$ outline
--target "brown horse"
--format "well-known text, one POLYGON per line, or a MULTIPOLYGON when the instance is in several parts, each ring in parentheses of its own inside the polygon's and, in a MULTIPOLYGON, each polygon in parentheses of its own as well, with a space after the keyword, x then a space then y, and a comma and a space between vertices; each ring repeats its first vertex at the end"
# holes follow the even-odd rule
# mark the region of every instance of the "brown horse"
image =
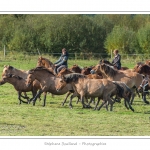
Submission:
POLYGON ((50 68, 54 69, 55 67, 53 63, 48 59, 47 58, 43 58, 41 55, 38 59, 37 66, 38 67, 42 66, 46 68, 50 68))
POLYGON ((145 75, 150 75, 150 66, 149 66, 145 64, 143 65, 139 65, 135 70, 135 72, 145 75))
POLYGON ((3 78, 0 82, 0 85, 2 85, 8 82, 8 83, 12 84, 18 93, 18 97, 19 103, 20 105, 22 101, 24 103, 29 103, 31 100, 32 102, 33 97, 35 97, 35 96, 37 92, 40 88, 40 85, 38 81, 36 79, 28 88, 25 83, 26 83, 26 80, 21 77, 17 76, 18 75, 9 74, 5 74, 4 76, 3 74, 3 78), (28 97, 22 96, 21 93, 24 92, 29 92, 31 91, 33 96, 28 102, 26 102, 21 99, 21 97, 22 97, 26 99, 28 99, 28 97))
MULTIPOLYGON (((106 79, 89 79, 84 75, 82 75, 78 73, 71 73, 73 74, 68 74, 64 76, 63 77, 63 78, 59 80, 57 87, 56 85, 57 91, 59 91, 65 87, 66 85, 71 84, 75 91, 75 92, 72 96, 72 98, 78 95, 80 95, 81 100, 83 108, 85 108, 90 107, 84 103, 84 97, 98 97, 98 101, 95 107, 96 110, 96 108, 99 103, 100 99, 103 99, 103 102, 98 108, 99 111, 105 103, 109 102, 110 106, 111 104, 110 111, 112 111, 113 105, 115 101, 114 102, 111 98, 111 96, 113 96, 115 92, 115 95, 117 90, 118 92, 116 93, 120 95, 118 96, 122 96, 124 94, 121 94, 123 90, 118 86, 116 86, 117 83, 115 84, 112 82, 106 79), (120 88, 120 90, 117 89, 120 88)), ((69 105, 72 109, 72 99, 70 99, 70 101, 69 105)), ((135 110, 131 107, 129 108, 132 108, 132 112, 133 111, 135 110)), ((107 106, 106 109, 108 110, 107 106)), ((129 105, 131 106, 130 103, 129 105)), ((128 102, 129 104, 129 101, 128 102)))
POLYGON ((48 69, 49 71, 50 69, 50 73, 51 71, 54 75, 54 70, 55 66, 54 65, 49 59, 45 58, 44 59, 41 55, 38 59, 37 64, 36 66, 39 67, 44 67, 48 69))
MULTIPOLYGON (((64 68, 58 73, 57 77, 60 77, 67 74, 73 73, 73 72, 66 68, 64 68)), ((86 78, 93 79, 102 79, 102 77, 96 74, 90 74, 86 75, 88 77, 86 78)))
MULTIPOLYGON (((104 78, 106 78, 112 81, 120 81, 125 83, 129 88, 133 90, 134 89, 136 89, 137 93, 138 93, 137 89, 140 85, 142 82, 143 78, 141 74, 134 72, 127 72, 123 71, 125 72, 121 71, 121 72, 115 69, 114 69, 108 65, 104 64, 99 64, 94 67, 96 68, 93 68, 92 72, 101 72, 104 78)), ((132 104, 135 94, 133 92, 132 97, 131 104, 132 104)))
MULTIPOLYGON (((30 85, 35 79, 39 81, 41 86, 41 89, 34 98, 33 101, 33 105, 35 105, 36 100, 38 96, 40 96, 43 92, 45 93, 44 96, 44 102, 43 106, 45 106, 46 100, 46 96, 47 92, 49 92, 55 95, 61 95, 65 94, 69 91, 73 92, 73 90, 69 85, 65 87, 62 91, 58 92, 57 91, 55 87, 57 85, 59 78, 57 77, 51 72, 46 68, 44 67, 37 67, 35 68, 30 70, 29 73, 28 77, 27 78, 27 85, 30 85)), ((64 101, 65 101, 70 94, 71 93, 68 93, 64 101)))
MULTIPOLYGON (((99 61, 99 65, 100 64, 106 63, 105 64, 115 67, 113 68, 116 69, 118 68, 115 66, 107 60, 102 59, 102 60, 99 61)), ((121 70, 126 70, 130 68, 126 67, 121 67, 120 71, 121 70)))
POLYGON ((70 71, 74 72, 75 73, 81 73, 82 69, 83 68, 81 68, 76 64, 74 64, 71 68, 70 66, 70 71))
MULTIPOLYGON (((19 76, 23 78, 24 79, 26 79, 28 74, 28 71, 22 70, 17 69, 12 66, 8 65, 4 65, 3 71, 2 72, 2 76, 3 76, 7 74, 11 74, 19 76)), ((27 94, 24 92, 25 97, 27 97, 27 94)))
POLYGON ((149 92, 148 90, 150 90, 150 79, 147 77, 145 77, 142 82, 140 86, 138 87, 138 91, 142 93, 142 98, 145 103, 149 104, 149 101, 146 100, 146 95, 150 93, 149 92))

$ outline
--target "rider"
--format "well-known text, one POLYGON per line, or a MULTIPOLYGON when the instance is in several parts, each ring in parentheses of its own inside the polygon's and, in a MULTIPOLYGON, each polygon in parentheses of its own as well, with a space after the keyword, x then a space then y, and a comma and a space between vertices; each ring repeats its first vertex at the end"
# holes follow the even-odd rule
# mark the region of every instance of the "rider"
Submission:
POLYGON ((65 47, 64 49, 63 47, 62 52, 62 53, 59 59, 54 63, 55 67, 54 71, 56 75, 62 68, 68 68, 68 63, 67 65, 68 57, 68 53, 65 47))
POLYGON ((122 69, 121 68, 121 55, 117 52, 120 52, 116 49, 115 48, 114 52, 113 52, 115 56, 112 62, 112 64, 116 67, 117 67, 118 70, 122 69))

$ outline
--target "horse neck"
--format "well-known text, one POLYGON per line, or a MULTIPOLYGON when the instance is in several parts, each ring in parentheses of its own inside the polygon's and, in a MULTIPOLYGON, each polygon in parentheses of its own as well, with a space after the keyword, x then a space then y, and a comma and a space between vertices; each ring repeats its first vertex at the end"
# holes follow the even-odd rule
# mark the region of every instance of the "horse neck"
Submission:
POLYGON ((48 79, 48 80, 52 78, 50 77, 55 77, 55 76, 51 74, 46 71, 44 72, 41 70, 37 71, 34 71, 33 74, 35 78, 36 79, 40 82, 42 82, 48 79))
POLYGON ((26 72, 28 71, 17 70, 19 69, 13 69, 11 72, 12 74, 17 75, 24 78, 27 78, 28 73, 26 72))
POLYGON ((7 82, 15 86, 17 86, 19 83, 19 85, 22 84, 22 80, 23 82, 22 78, 21 80, 16 79, 18 78, 12 77, 14 78, 7 78, 6 81, 7 82))

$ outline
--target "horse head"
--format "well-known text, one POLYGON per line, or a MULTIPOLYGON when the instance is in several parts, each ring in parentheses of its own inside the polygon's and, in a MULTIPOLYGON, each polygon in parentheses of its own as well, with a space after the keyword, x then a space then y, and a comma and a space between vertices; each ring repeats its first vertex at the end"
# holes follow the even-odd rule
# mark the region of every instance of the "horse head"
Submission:
POLYGON ((35 76, 31 73, 27 76, 26 82, 26 86, 29 87, 33 82, 35 80, 35 76))
POLYGON ((62 75, 57 84, 55 87, 57 92, 58 92, 63 89, 66 85, 67 83, 65 78, 64 75, 62 75))

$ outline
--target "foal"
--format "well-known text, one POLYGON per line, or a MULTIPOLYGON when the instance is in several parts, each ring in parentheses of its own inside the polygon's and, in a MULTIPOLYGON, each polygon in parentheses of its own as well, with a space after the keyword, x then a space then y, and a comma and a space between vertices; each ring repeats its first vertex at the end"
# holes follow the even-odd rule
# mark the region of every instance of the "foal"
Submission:
POLYGON ((27 87, 26 84, 26 80, 21 77, 20 77, 16 75, 10 74, 6 74, 5 76, 4 74, 2 81, 0 81, 0 85, 5 84, 7 82, 13 85, 17 92, 18 92, 18 96, 19 104, 21 104, 21 102, 25 103, 29 103, 35 96, 37 92, 40 88, 40 85, 38 81, 37 80, 33 82, 34 83, 30 85, 32 86, 27 87), (27 99, 29 97, 25 97, 20 94, 23 92, 30 92, 31 90, 33 97, 27 102, 24 101, 20 98, 22 97, 27 99))

